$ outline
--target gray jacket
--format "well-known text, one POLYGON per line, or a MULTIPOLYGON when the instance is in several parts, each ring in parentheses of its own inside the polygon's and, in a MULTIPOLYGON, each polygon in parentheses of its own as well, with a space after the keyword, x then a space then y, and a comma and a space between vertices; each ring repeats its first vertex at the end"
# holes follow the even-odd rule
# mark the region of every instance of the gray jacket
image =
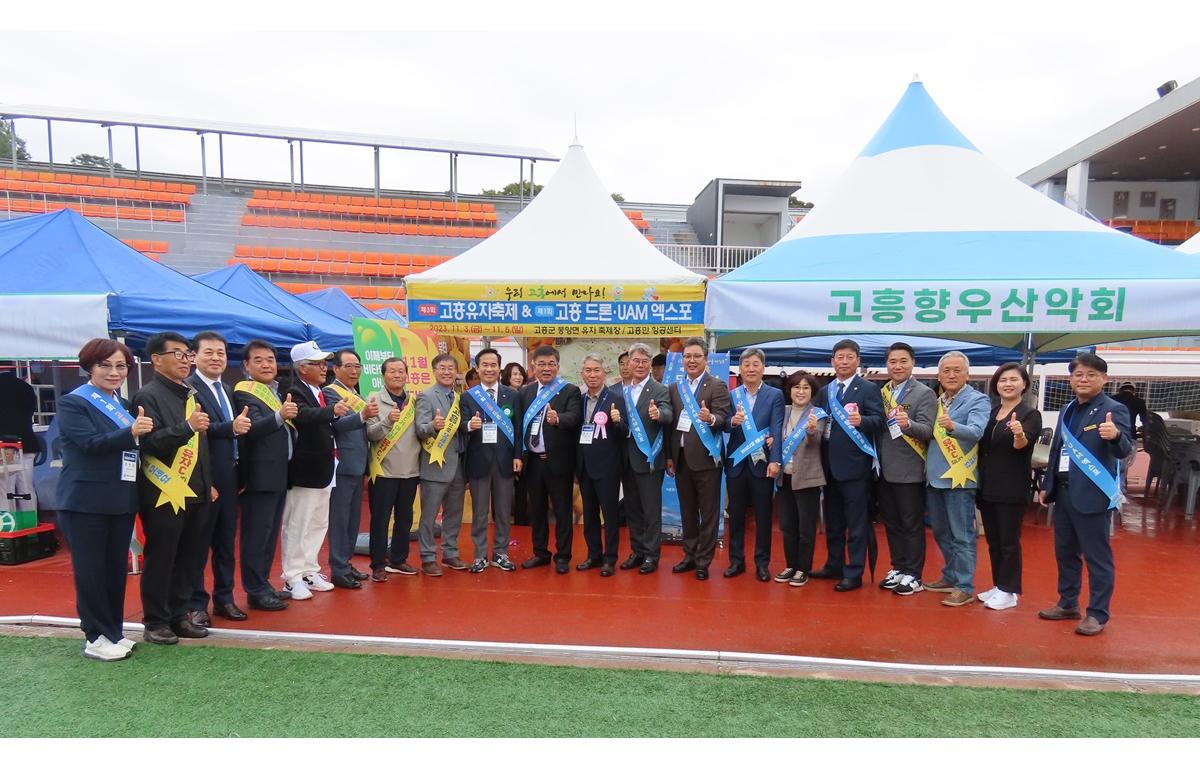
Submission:
MULTIPOLYGON (((794 490, 821 487, 826 484, 820 450, 825 427, 824 420, 819 420, 816 433, 808 435, 800 444, 795 453, 784 465, 779 476, 778 484, 782 486, 785 477, 790 477, 790 488, 794 490)), ((785 406, 784 424, 782 434, 784 441, 794 428, 806 429, 804 424, 795 425, 804 409, 789 404, 785 406)))
MULTIPOLYGON (((361 478, 367 471, 368 445, 364 422, 362 415, 351 412, 333 422, 334 437, 338 455, 338 460, 336 470, 336 474, 361 478)), ((323 389, 328 404, 333 405, 341 400, 341 396, 329 386, 323 389)))
MULTIPOLYGON (((926 483, 926 462, 903 437, 892 438, 885 422, 885 428, 877 435, 877 450, 884 480, 891 483, 926 483)), ((936 419, 937 403, 936 396, 931 388, 911 377, 902 390, 899 404, 907 413, 910 423, 904 434, 927 446, 932 437, 933 426, 936 419)), ((885 399, 885 411, 889 408, 885 399)))
MULTIPOLYGON (((421 450, 419 475, 422 480, 441 482, 451 482, 460 473, 467 432, 467 420, 461 419, 457 435, 452 436, 444 454, 445 460, 443 464, 430 463, 429 452, 421 450)), ((419 394, 417 398, 414 428, 418 439, 423 441, 436 435, 438 431, 434 426, 435 411, 439 409, 444 417, 449 418, 454 392, 436 384, 419 394)))
MULTIPOLYGON (((382 462, 383 477, 392 478, 408 478, 417 477, 419 473, 419 462, 422 451, 421 444, 416 435, 415 418, 414 423, 402 436, 400 440, 385 456, 382 462)), ((370 450, 374 451, 377 443, 384 438, 391 428, 390 413, 396 406, 395 400, 385 388, 374 395, 379 405, 379 412, 376 417, 368 419, 366 426, 366 436, 371 441, 370 450)), ((410 398, 412 393, 406 393, 410 398)))

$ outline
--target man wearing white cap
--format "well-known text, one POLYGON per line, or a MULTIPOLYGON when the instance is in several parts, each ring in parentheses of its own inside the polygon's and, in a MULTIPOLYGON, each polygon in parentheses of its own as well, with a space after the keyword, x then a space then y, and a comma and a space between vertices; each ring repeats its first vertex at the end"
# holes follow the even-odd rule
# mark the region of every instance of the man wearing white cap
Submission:
POLYGON ((297 436, 288 468, 289 484, 284 511, 281 541, 282 576, 293 600, 311 599, 313 591, 331 591, 334 587, 319 571, 318 554, 328 529, 330 496, 335 480, 335 443, 332 422, 351 412, 346 402, 329 403, 322 389, 325 383, 327 362, 332 355, 321 350, 314 341, 293 345, 291 352, 295 378, 288 392, 299 408, 294 420, 297 436))

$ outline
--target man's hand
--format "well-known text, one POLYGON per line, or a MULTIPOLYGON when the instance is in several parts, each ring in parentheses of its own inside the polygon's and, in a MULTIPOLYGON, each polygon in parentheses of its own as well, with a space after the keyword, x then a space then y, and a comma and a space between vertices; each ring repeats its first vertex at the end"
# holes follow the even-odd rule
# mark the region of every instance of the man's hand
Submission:
POLYGON ((734 415, 731 420, 731 425, 734 427, 741 427, 745 419, 745 412, 743 407, 739 405, 734 415))
POLYGON ((1108 412, 1105 417, 1105 421, 1100 424, 1098 430, 1101 438, 1107 441, 1112 441, 1117 439, 1120 433, 1118 428, 1112 420, 1112 413, 1108 412))
POLYGON ((545 414, 545 423, 552 425, 557 425, 559 422, 559 414, 552 408, 554 407, 548 405, 545 414))
POLYGON ((1045 507, 1047 506, 1047 492, 1044 490, 1040 490, 1038 494, 1038 501, 1040 506, 1045 507))
POLYGON ((948 415, 949 414, 943 412, 938 418, 937 422, 946 432, 954 432, 954 424, 948 415))
POLYGON ((139 437, 152 431, 153 427, 153 420, 149 417, 145 416, 143 407, 138 405, 137 415, 131 428, 131 432, 134 437, 139 437))
POLYGON ((468 423, 468 431, 475 431, 481 429, 483 423, 479 412, 476 412, 468 423))
POLYGON ((388 415, 388 419, 389 423, 394 424, 400 419, 401 411, 400 407, 392 407, 388 415))
POLYGON ((666 459, 665 468, 666 466, 666 475, 673 477, 675 476, 675 469, 673 460, 669 459, 666 459))
POLYGON ((894 417, 899 427, 903 430, 908 429, 911 423, 906 410, 902 407, 897 406, 894 417))
POLYGON ((298 414, 298 405, 293 402, 291 393, 288 393, 283 404, 282 404, 279 412, 284 420, 290 420, 295 418, 298 414))
POLYGON ((197 404, 192 414, 188 417, 187 421, 191 426, 194 432, 206 432, 209 426, 209 417, 203 410, 201 406, 197 404))
POLYGON ((433 422, 434 428, 441 432, 445 425, 445 420, 439 408, 435 410, 435 416, 433 422))
POLYGON ((514 458, 513 463, 513 469, 514 473, 520 473, 523 467, 523 463, 521 459, 514 458))
POLYGON ((782 466, 778 463, 773 462, 768 464, 766 472, 766 477, 773 479, 777 477, 782 466))
POLYGON ((611 406, 609 415, 610 421, 614 424, 619 424, 621 421, 620 413, 615 403, 611 406))
POLYGON ((656 402, 651 398, 648 408, 648 415, 652 421, 658 422, 661 414, 656 402))
POLYGON ((215 503, 219 498, 219 494, 218 489, 214 486, 210 486, 210 500, 215 503))
POLYGON ((701 407, 698 413, 699 420, 707 425, 711 425, 714 420, 713 416, 706 405, 706 401, 701 401, 701 407))
POLYGON ((378 416, 379 410, 379 405, 377 400, 372 396, 367 400, 366 405, 363 411, 363 415, 364 419, 374 418, 378 416))
POLYGON ((351 412, 351 410, 345 400, 338 400, 333 407, 335 417, 339 418, 345 416, 351 412))
POLYGON ((850 425, 854 427, 859 427, 863 421, 860 413, 856 407, 853 411, 847 411, 847 420, 850 425))
POLYGON ((248 415, 248 406, 244 406, 242 412, 235 417, 232 423, 232 429, 235 436, 245 435, 251 428, 251 421, 248 415))

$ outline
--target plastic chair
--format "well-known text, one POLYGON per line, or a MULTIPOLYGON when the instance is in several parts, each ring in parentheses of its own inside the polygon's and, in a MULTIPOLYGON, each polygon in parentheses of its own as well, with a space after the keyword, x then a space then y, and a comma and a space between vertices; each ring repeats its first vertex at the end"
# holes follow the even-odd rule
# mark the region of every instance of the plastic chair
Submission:
POLYGON ((1152 481, 1156 478, 1160 481, 1156 487, 1156 493, 1160 492, 1164 473, 1171 464, 1172 459, 1170 441, 1164 422, 1161 416, 1153 411, 1148 414, 1143 443, 1146 451, 1150 457, 1150 463, 1147 471, 1144 498, 1148 498, 1152 481))

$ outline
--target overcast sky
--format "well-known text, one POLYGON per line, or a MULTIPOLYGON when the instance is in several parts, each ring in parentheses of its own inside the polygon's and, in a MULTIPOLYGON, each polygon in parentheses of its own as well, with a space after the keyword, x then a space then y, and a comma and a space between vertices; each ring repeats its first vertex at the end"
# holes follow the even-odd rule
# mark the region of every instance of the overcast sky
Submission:
MULTIPOLYGON (((0 104, 27 103, 539 147, 561 157, 572 137, 575 114, 581 140, 605 184, 631 201, 689 203, 709 179, 717 176, 801 181, 800 197, 817 203, 884 120, 916 72, 951 121, 999 165, 1015 176, 1156 99, 1155 87, 1172 78, 1183 84, 1200 75, 1196 10, 1187 10, 1192 22, 1162 12, 1170 3, 1116 15, 1110 24, 1093 12, 1079 17, 1091 31, 1069 29, 1070 17, 1059 16, 1043 29, 1017 12, 997 23, 964 21, 934 29, 846 28, 853 20, 813 29, 800 2, 747 10, 728 31, 688 28, 589 31, 510 28, 486 31, 224 33, 219 31, 125 35, 0 31, 0 45, 11 76, 0 80, 0 104), (1154 20, 1152 35, 1120 22, 1129 15, 1154 20)), ((288 156, 284 142, 226 139, 226 173, 232 177, 287 180, 288 156)), ((371 150, 306 147, 306 177, 310 182, 371 186, 371 150)), ((442 156, 394 151, 383 153, 384 186, 435 191, 448 189, 448 166, 442 156)), ((142 168, 199 173, 199 146, 194 134, 142 132, 142 168)), ((516 180, 517 161, 465 158, 460 161, 460 190, 470 193, 516 180)), ((55 160, 82 152, 107 153, 103 129, 63 125, 55 130, 55 160)), ((35 159, 46 159, 45 124, 17 121, 35 159)), ((116 159, 133 166, 132 131, 116 131, 116 159)), ((546 182, 555 164, 540 163, 536 181, 546 182)), ((209 173, 216 171, 215 140, 210 142, 209 173)))

